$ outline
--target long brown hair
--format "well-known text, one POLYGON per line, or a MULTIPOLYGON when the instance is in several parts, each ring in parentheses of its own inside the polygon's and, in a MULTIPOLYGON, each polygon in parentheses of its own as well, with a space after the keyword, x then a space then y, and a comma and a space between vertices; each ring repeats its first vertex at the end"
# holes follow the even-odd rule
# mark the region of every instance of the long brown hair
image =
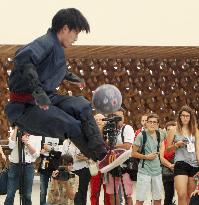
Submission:
POLYGON ((182 132, 182 122, 180 117, 183 111, 185 111, 189 113, 190 115, 190 120, 188 126, 190 133, 194 136, 196 135, 197 125, 196 117, 194 111, 188 106, 186 105, 182 107, 178 113, 177 118, 177 129, 181 134, 182 132))

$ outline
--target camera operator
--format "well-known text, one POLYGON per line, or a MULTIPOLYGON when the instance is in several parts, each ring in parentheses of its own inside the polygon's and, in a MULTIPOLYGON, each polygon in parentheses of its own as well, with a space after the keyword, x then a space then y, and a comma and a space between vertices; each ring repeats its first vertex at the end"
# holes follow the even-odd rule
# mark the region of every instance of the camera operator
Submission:
POLYGON ((40 205, 45 205, 46 203, 46 198, 49 180, 50 180, 53 171, 54 171, 58 168, 61 155, 61 151, 59 149, 59 144, 60 146, 63 142, 58 138, 46 137, 42 137, 42 144, 41 142, 42 148, 40 154, 40 156, 41 162, 40 162, 38 171, 40 174, 40 205))
POLYGON ((63 146, 62 154, 66 154, 68 153, 72 155, 74 160, 73 171, 73 172, 79 176, 79 184, 78 191, 74 199, 75 205, 86 205, 87 203, 87 195, 88 187, 91 175, 89 170, 87 160, 88 162, 88 158, 84 156, 76 146, 75 146, 69 139, 64 141, 63 146))
POLYGON ((70 154, 66 154, 61 156, 61 166, 59 166, 58 170, 52 172, 52 178, 48 195, 48 205, 53 205, 57 204, 62 205, 74 205, 74 199, 78 189, 79 181, 79 177, 73 173, 71 172, 73 168, 73 158, 70 154))
MULTIPOLYGON (((133 128, 129 125, 125 125, 124 122, 124 111, 125 110, 121 109, 120 110, 112 114, 115 116, 117 116, 121 117, 121 119, 118 123, 117 121, 117 128, 119 131, 117 135, 115 136, 116 138, 116 143, 115 148, 118 149, 123 149, 127 150, 131 149, 132 144, 135 136, 133 128), (122 136, 123 134, 123 138, 122 140, 122 136)), ((118 176, 114 176, 114 173, 111 171, 108 176, 109 178, 108 184, 106 186, 107 189, 106 190, 109 195, 110 193, 110 197, 111 205, 114 205, 115 200, 115 196, 114 195, 116 194, 116 204, 118 205, 120 204, 119 199, 118 191, 120 186, 122 185, 121 179, 120 175, 118 178, 118 176), (116 192, 115 194, 114 191, 114 177, 115 177, 115 183, 116 187, 115 188, 116 192)), ((126 171, 126 165, 124 164, 119 165, 122 167, 122 171, 121 175, 123 180, 124 185, 124 189, 125 193, 127 196, 127 203, 128 205, 132 205, 133 204, 132 200, 132 196, 133 189, 132 191, 133 184, 132 180, 131 180, 129 175, 126 171)))

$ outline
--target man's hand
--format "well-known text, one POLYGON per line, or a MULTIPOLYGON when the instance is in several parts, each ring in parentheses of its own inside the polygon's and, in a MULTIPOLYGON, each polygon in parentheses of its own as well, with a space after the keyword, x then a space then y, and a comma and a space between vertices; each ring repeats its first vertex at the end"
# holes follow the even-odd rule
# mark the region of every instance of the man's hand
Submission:
POLYGON ((179 141, 175 143, 175 147, 178 148, 186 146, 187 143, 183 141, 179 141))
POLYGON ((58 176, 59 172, 60 171, 57 170, 53 171, 52 176, 53 178, 54 176, 54 178, 58 176))
POLYGON ((194 177, 198 176, 199 178, 199 170, 194 176, 194 177))
POLYGON ((6 157, 0 144, 0 154, 2 159, 6 162, 6 157))
POLYGON ((22 137, 22 141, 26 146, 28 143, 29 138, 27 133, 23 135, 22 137))
POLYGON ((76 154, 78 155, 76 156, 78 160, 88 160, 88 158, 84 155, 82 153, 78 153, 80 154, 76 154))
POLYGON ((33 92, 32 95, 35 99, 35 101, 36 105, 37 105, 42 109, 46 110, 48 109, 50 104, 51 104, 51 102, 45 91, 41 88, 39 88, 33 92))
POLYGON ((42 155, 46 152, 45 149, 41 149, 40 154, 42 154, 42 155))
POLYGON ((5 163, 6 161, 6 157, 4 153, 2 151, 1 156, 4 161, 5 163))
POLYGON ((44 110, 48 110, 49 109, 49 105, 40 105, 39 108, 44 110))
POLYGON ((191 193, 191 197, 194 196, 199 195, 199 190, 195 190, 195 191, 191 193))
POLYGON ((147 155, 146 156, 145 154, 146 160, 154 160, 157 156, 158 158, 158 156, 157 152, 153 152, 155 153, 151 153, 147 155))
POLYGON ((169 170, 170 168, 173 172, 174 170, 174 164, 172 164, 169 166, 169 170))

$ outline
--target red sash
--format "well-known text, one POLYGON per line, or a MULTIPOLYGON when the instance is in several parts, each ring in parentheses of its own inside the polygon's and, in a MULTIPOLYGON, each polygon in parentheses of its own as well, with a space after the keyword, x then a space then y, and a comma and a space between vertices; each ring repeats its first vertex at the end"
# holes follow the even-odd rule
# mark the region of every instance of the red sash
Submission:
POLYGON ((34 97, 29 93, 22 93, 14 92, 10 92, 10 101, 13 102, 20 102, 25 103, 30 102, 34 100, 34 97))

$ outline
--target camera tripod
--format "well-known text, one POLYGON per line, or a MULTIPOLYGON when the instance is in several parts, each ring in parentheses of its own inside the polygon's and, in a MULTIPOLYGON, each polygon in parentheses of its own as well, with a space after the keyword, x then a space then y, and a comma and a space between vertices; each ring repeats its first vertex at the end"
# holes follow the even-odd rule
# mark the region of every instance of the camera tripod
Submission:
MULTIPOLYGON (((120 176, 119 176, 120 178, 122 183, 122 187, 124 195, 125 201, 125 205, 128 205, 127 196, 125 191, 124 182, 123 184, 122 172, 120 176)), ((100 178, 99 189, 97 193, 96 194, 96 198, 99 199, 101 188, 101 187, 103 183, 103 174, 101 174, 100 178)), ((116 188, 115 177, 113 177, 114 181, 114 204, 116 205, 116 188)), ((105 194, 104 195, 104 204, 108 203, 107 202, 106 199, 107 201, 105 194)), ((99 200, 97 200, 97 204, 95 205, 99 205, 99 200)))
MULTIPOLYGON (((106 121, 106 124, 104 128, 103 134, 107 136, 108 142, 109 151, 114 153, 115 146, 117 143, 117 137, 120 131, 118 128, 118 122, 122 120, 123 119, 119 116, 114 116, 113 114, 113 116, 109 118, 105 118, 104 121, 106 121)), ((123 171, 121 166, 119 166, 108 172, 113 176, 114 186, 114 204, 116 205, 116 177, 119 177, 121 181, 123 192, 124 193, 125 205, 128 205, 127 197, 123 181, 123 171), (114 173, 114 172, 117 172, 115 176, 114 173)))
POLYGON ((123 192, 125 201, 125 205, 128 205, 127 195, 125 189, 123 179, 122 167, 120 166, 115 168, 116 170, 117 168, 117 176, 114 176, 112 175, 114 183, 114 204, 116 205, 116 177, 119 177, 121 181, 122 187, 123 192))
MULTIPOLYGON (((125 201, 125 205, 128 205, 128 202, 126 193, 123 180, 123 171, 121 166, 119 166, 115 168, 109 172, 112 175, 114 183, 114 203, 115 205, 117 204, 116 201, 117 200, 116 197, 116 177, 119 177, 121 181, 122 187, 123 192, 125 201), (116 171, 117 173, 115 176, 113 172, 116 171)), ((115 140, 115 143, 110 143, 109 145, 110 151, 114 150, 116 142, 115 140)))

